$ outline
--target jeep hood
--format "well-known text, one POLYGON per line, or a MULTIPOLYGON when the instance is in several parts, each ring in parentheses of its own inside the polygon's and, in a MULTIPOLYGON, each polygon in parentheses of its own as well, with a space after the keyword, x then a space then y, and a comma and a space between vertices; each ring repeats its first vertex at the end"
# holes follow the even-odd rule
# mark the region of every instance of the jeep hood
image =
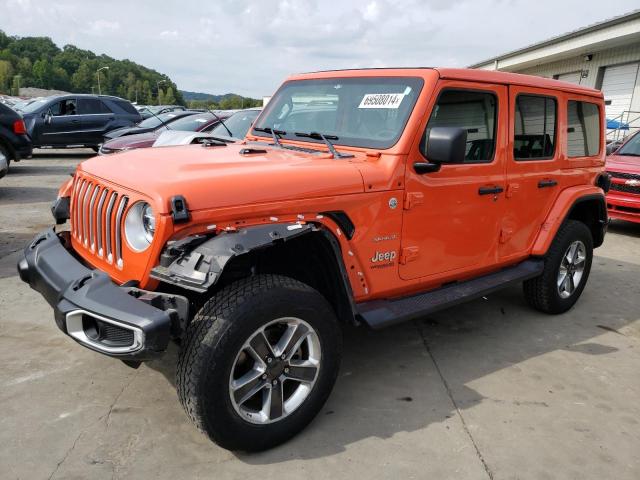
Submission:
POLYGON ((165 214, 169 212, 169 200, 172 196, 181 195, 185 197, 188 207, 191 211, 215 208, 358 193, 364 192, 363 178, 355 165, 347 159, 334 159, 326 153, 315 154, 251 144, 245 145, 239 143, 225 146, 206 146, 198 145, 134 150, 107 157, 95 157, 80 164, 77 169, 87 174, 140 193, 150 198, 156 209, 165 214))

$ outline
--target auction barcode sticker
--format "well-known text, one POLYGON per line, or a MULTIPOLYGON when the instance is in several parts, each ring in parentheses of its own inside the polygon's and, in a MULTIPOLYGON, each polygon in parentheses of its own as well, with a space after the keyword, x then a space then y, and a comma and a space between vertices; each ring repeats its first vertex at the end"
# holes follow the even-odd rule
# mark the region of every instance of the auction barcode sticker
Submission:
POLYGON ((397 109, 400 105, 405 95, 404 93, 386 93, 382 94, 365 94, 358 108, 374 108, 397 109))

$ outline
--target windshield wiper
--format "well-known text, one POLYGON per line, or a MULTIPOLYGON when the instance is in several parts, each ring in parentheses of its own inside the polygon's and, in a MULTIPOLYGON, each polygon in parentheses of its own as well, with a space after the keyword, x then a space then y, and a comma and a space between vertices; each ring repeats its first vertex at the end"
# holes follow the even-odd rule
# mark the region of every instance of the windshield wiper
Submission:
MULTIPOLYGON (((149 111, 156 119, 160 121, 162 126, 163 126, 168 130, 172 130, 168 125, 168 124, 163 121, 159 116, 154 113, 150 111, 149 111)), ((140 127, 138 123, 136 126, 136 127, 141 128, 146 128, 144 127, 140 127)), ((152 128, 155 130, 158 126, 152 128)))
POLYGON ((272 136, 275 145, 281 148, 285 148, 281 143, 279 139, 280 134, 281 135, 286 135, 286 131, 275 129, 273 129, 269 127, 254 127, 254 130, 261 132, 270 133, 272 136))
POLYGON ((209 109, 207 109, 208 112, 214 116, 225 129, 229 134, 230 137, 235 138, 232 133, 221 118, 219 116, 209 109))
POLYGON ((330 152, 334 158, 349 158, 354 156, 351 154, 342 154, 336 150, 330 140, 338 140, 340 137, 333 135, 325 135, 321 133, 317 132, 311 132, 307 133, 299 132, 295 132, 295 136, 322 140, 326 144, 330 152))

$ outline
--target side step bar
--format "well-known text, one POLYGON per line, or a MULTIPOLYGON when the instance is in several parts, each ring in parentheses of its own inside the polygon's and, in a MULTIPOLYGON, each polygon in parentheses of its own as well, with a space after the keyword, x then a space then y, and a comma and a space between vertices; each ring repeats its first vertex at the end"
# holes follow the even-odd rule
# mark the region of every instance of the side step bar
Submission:
POLYGON ((519 282, 536 277, 542 273, 544 266, 544 259, 530 259, 512 267, 505 268, 499 271, 466 281, 449 285, 421 294, 394 300, 375 300, 357 304, 358 313, 371 328, 378 329, 426 315, 491 293, 501 289, 510 284, 519 282))

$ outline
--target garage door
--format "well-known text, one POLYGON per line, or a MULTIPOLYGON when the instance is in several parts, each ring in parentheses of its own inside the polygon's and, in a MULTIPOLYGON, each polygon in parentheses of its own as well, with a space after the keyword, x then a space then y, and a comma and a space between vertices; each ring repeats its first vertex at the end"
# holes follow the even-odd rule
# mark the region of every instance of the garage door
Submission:
POLYGON ((630 64, 608 67, 605 68, 601 89, 605 97, 606 111, 606 115, 607 119, 614 119, 619 118, 622 113, 631 109, 632 98, 634 89, 638 76, 639 62, 630 64))
POLYGON ((581 73, 582 72, 578 71, 576 72, 572 72, 558 75, 556 80, 559 80, 567 82, 576 84, 580 84, 581 77, 581 73))

